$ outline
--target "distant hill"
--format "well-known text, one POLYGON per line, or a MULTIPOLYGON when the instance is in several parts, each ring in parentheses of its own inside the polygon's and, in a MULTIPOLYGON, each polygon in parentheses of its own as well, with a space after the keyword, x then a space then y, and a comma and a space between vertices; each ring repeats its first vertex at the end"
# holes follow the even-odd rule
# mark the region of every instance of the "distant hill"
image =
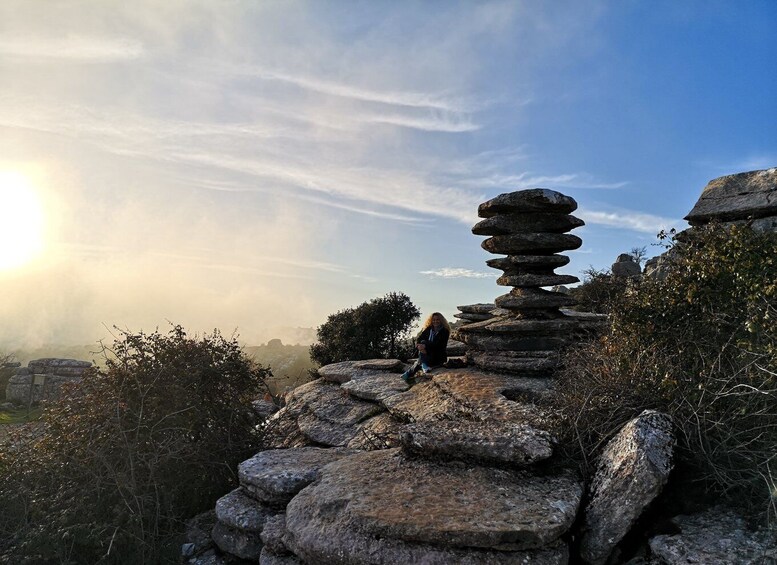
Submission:
POLYGON ((293 388, 310 380, 309 371, 317 367, 310 358, 308 345, 284 345, 280 339, 272 339, 266 345, 244 347, 245 353, 264 366, 272 369, 273 377, 267 381, 273 395, 281 393, 288 387, 293 388))

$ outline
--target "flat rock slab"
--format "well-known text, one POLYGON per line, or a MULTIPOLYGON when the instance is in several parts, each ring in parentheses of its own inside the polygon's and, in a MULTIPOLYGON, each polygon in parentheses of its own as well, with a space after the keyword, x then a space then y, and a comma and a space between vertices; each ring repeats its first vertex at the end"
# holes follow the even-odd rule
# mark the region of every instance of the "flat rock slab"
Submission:
POLYGON ((522 213, 502 214, 483 219, 472 228, 472 234, 485 236, 502 235, 524 232, 542 232, 563 233, 584 225, 584 221, 574 216, 555 213, 522 213))
POLYGON ((592 482, 590 500, 585 510, 580 552, 585 561, 593 565, 605 564, 615 545, 620 542, 646 507, 661 491, 667 480, 673 465, 673 450, 675 441, 672 431, 672 422, 669 416, 652 410, 646 410, 636 418, 627 423, 605 447, 592 482))
POLYGON ((262 505, 255 499, 247 495, 243 488, 237 488, 217 500, 215 508, 217 520, 230 528, 261 533, 266 522, 275 512, 269 508, 262 505))
POLYGON ((487 314, 496 307, 495 306, 494 303, 479 303, 477 304, 465 305, 457 306, 457 309, 461 312, 465 313, 480 314, 487 314))
POLYGON ((497 280, 497 285, 503 286, 522 287, 529 287, 527 288, 563 285, 579 282, 579 278, 572 275, 543 274, 525 273, 523 274, 507 274, 500 276, 497 280))
MULTIPOLYGON (((318 369, 318 373, 324 380, 341 384, 347 382, 353 378, 374 373, 377 370, 395 370, 393 369, 374 369, 375 364, 373 359, 366 361, 344 361, 324 366, 318 369)), ((381 362, 386 360, 377 360, 381 362)), ((398 362, 398 360, 389 360, 394 361, 398 362)))
POLYGON ((703 191, 699 199, 685 219, 692 225, 699 225, 715 219, 726 221, 745 219, 749 217, 757 218, 777 215, 777 167, 765 170, 753 171, 720 177, 710 181, 703 191))
POLYGON ((552 272, 555 268, 563 266, 570 262, 569 257, 562 255, 509 255, 511 256, 491 259, 487 260, 486 264, 490 267, 504 271, 507 274, 515 274, 528 271, 535 272, 544 272, 548 271, 552 272))
POLYGON ((263 442, 265 446, 271 449, 282 449, 304 447, 311 445, 311 440, 304 435, 300 430, 297 421, 300 412, 299 407, 296 408, 288 405, 271 416, 263 423, 263 442))
POLYGON ((526 424, 498 421, 490 422, 466 420, 432 422, 418 422, 404 426, 400 437, 404 448, 410 453, 447 458, 502 463, 525 467, 550 457, 553 452, 553 440, 550 434, 526 424))
POLYGON ((292 392, 289 404, 293 403, 300 406, 301 413, 310 413, 318 419, 344 425, 354 425, 381 412, 382 408, 376 404, 352 397, 338 385, 319 379, 298 387, 292 392))
POLYGON ((463 419, 491 421, 497 420, 529 423, 536 420, 535 408, 512 400, 522 394, 528 398, 541 397, 551 391, 552 383, 550 379, 511 376, 487 373, 477 369, 465 368, 459 369, 440 370, 433 373, 430 381, 419 384, 407 392, 395 395, 383 401, 390 413, 404 422, 414 422, 430 420, 448 420, 463 419))
POLYGON ((554 190, 538 188, 530 189, 501 194, 479 205, 478 216, 482 218, 487 218, 501 214, 533 212, 551 212, 561 214, 569 214, 577 208, 577 202, 572 198, 554 190))
POLYGON ((400 446, 400 436, 401 424, 388 413, 385 412, 360 423, 358 432, 347 444, 347 448, 369 451, 379 449, 388 449, 400 446))
POLYGON ((464 549, 471 548, 506 551, 518 551, 545 547, 552 544, 569 529, 575 517, 582 493, 582 485, 570 475, 539 476, 524 472, 490 468, 453 466, 408 459, 397 450, 385 450, 357 454, 328 465, 317 481, 302 491, 288 504, 286 518, 287 546, 303 557, 320 552, 322 539, 333 535, 326 530, 338 521, 344 530, 383 539, 464 549))
POLYGON ((582 239, 577 236, 569 234, 543 233, 525 233, 519 234, 493 236, 481 242, 481 247, 490 253, 510 255, 525 255, 534 252, 540 253, 544 252, 549 254, 567 250, 578 249, 582 244, 582 239))
POLYGON ((404 364, 399 359, 373 359, 371 360, 367 360, 354 362, 354 368, 358 369, 395 372, 402 372, 404 364))
POLYGON ((373 401, 377 401, 381 398, 407 390, 411 387, 396 373, 376 373, 367 376, 355 378, 341 386, 341 389, 346 391, 351 395, 366 400, 373 401))
POLYGON ((261 452, 238 465, 238 475, 241 485, 251 496, 259 501, 274 505, 285 504, 298 492, 317 478, 322 467, 340 458, 353 454, 354 450, 334 448, 303 447, 303 448, 271 450, 261 452))
POLYGON ((729 510, 722 507, 718 507, 699 514, 677 516, 671 520, 680 531, 680 534, 656 536, 649 541, 652 556, 657 557, 664 565, 685 565, 690 563, 711 564, 763 565, 777 563, 777 540, 771 532, 750 530, 743 519, 729 510))

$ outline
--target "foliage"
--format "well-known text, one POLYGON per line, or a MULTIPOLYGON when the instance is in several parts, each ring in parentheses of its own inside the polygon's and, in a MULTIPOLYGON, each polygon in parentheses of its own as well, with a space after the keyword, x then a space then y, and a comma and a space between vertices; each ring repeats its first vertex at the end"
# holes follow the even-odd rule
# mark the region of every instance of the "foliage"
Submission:
POLYGON ((64 385, 62 398, 44 409, 43 424, 28 428, 0 451, 0 470, 5 476, 0 489, 0 551, 8 562, 115 563, 176 562, 183 520, 208 508, 235 483, 234 470, 238 462, 251 455, 258 441, 251 404, 269 371, 253 363, 242 352, 235 338, 227 340, 218 333, 190 338, 180 326, 173 326, 167 335, 122 332, 111 350, 104 349, 105 368, 87 373, 79 385, 64 385))
POLYGON ((634 262, 641 266, 643 265, 647 258, 647 246, 636 247, 636 246, 629 251, 629 255, 633 258, 634 262))
POLYGON ((356 360, 374 358, 395 358, 403 354, 406 340, 413 322, 419 318, 420 312, 407 295, 400 292, 390 292, 383 297, 371 300, 356 307, 343 310, 329 316, 326 322, 317 329, 318 342, 310 347, 310 358, 321 365, 346 360, 356 360))
POLYGON ((5 393, 9 379, 16 373, 16 368, 12 366, 8 366, 15 360, 15 354, 5 354, 0 351, 0 402, 6 399, 5 393))
POLYGON ((777 280, 777 234, 756 233, 746 227, 709 226, 684 232, 682 240, 674 242, 672 265, 665 280, 648 279, 619 296, 612 308, 610 333, 569 353, 560 379, 558 401, 564 422, 576 423, 558 432, 566 435, 567 447, 587 464, 589 459, 626 421, 649 407, 665 411, 673 417, 678 433, 680 465, 692 470, 718 493, 730 495, 758 510, 776 511, 777 465, 774 454, 777 443, 777 280))
POLYGON ((613 306, 619 302, 620 298, 633 283, 631 279, 620 277, 614 277, 609 271, 596 269, 592 267, 583 271, 584 279, 582 283, 576 287, 570 289, 570 296, 578 302, 574 308, 581 311, 599 313, 609 313, 613 306))

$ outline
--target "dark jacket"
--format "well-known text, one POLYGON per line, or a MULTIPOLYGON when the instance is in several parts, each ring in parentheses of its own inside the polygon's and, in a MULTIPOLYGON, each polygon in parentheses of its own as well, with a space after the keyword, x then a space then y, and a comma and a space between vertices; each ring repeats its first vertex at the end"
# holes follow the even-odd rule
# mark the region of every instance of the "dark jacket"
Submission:
POLYGON ((439 332, 436 332, 433 341, 429 340, 430 333, 433 328, 430 326, 422 331, 417 339, 417 343, 424 343, 426 346, 426 353, 429 366, 437 366, 441 365, 447 361, 447 344, 449 337, 449 331, 445 327, 441 327, 439 332))

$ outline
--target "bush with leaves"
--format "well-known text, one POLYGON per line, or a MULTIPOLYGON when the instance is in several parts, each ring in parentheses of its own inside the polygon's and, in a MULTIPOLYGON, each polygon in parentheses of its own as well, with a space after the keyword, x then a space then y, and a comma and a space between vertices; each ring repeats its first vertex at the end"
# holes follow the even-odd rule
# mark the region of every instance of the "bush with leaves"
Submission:
POLYGON ((682 233, 682 238, 674 243, 671 267, 665 280, 647 279, 619 296, 611 307, 611 329, 604 337, 568 352, 558 386, 558 407, 563 416, 558 432, 566 437, 568 449, 590 469, 589 460, 627 420, 649 407, 664 411, 673 416, 679 436, 678 462, 681 467, 719 493, 749 504, 752 510, 777 512, 777 456, 777 287, 777 233, 757 233, 745 226, 712 225, 682 233))
POLYGON ((16 563, 152 563, 176 562, 185 519, 214 506, 215 500, 236 484, 235 470, 238 463, 252 454, 259 444, 251 402, 258 395, 269 372, 245 356, 235 338, 225 339, 218 333, 190 338, 180 326, 175 326, 166 334, 122 333, 110 349, 105 348, 104 368, 87 373, 80 384, 64 386, 61 399, 45 408, 42 423, 23 431, 0 451, 0 471, 5 476, 0 489, 0 552, 5 560, 16 563))
POLYGON ((375 358, 397 358, 407 354, 407 339, 413 322, 419 318, 420 311, 405 294, 398 292, 391 292, 382 297, 365 302, 356 307, 343 310, 329 316, 326 322, 316 329, 318 342, 310 347, 310 358, 321 365, 347 360, 357 360, 375 358))

